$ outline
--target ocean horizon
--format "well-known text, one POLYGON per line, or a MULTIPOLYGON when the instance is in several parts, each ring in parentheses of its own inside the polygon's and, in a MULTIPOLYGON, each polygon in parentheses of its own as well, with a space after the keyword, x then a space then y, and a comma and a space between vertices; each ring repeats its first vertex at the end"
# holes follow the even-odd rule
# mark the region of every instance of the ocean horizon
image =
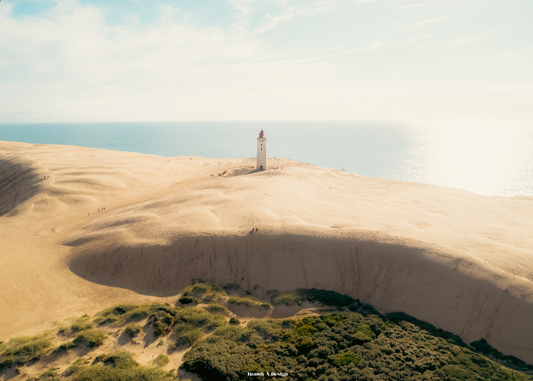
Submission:
POLYGON ((268 156, 295 160, 366 176, 431 184, 463 189, 486 196, 533 196, 533 122, 515 121, 471 121, 467 122, 449 121, 427 122, 351 121, 260 121, 218 122, 204 121, 200 122, 153 122, 0 124, 0 140, 42 144, 71 145, 158 155, 167 157, 186 156, 199 156, 209 158, 247 158, 256 156, 256 140, 260 130, 264 130, 268 143, 268 156))

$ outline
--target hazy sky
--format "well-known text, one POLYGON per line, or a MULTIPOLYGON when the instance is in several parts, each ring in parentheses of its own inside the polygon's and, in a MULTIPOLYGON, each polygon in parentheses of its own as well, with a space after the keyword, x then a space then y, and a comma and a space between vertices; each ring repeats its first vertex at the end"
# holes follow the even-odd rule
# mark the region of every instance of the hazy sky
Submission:
POLYGON ((122 121, 348 119, 533 119, 533 0, 180 0, 153 1, 125 0, 1 0, 0 5, 0 122, 122 121))

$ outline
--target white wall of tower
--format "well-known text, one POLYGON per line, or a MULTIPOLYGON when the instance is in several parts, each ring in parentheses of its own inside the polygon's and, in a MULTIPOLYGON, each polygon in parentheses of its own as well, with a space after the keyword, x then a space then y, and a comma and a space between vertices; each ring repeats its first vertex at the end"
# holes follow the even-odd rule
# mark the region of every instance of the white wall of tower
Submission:
POLYGON ((257 141, 257 169, 264 169, 262 170, 268 169, 267 152, 267 139, 268 138, 264 137, 262 138, 258 138, 257 141))

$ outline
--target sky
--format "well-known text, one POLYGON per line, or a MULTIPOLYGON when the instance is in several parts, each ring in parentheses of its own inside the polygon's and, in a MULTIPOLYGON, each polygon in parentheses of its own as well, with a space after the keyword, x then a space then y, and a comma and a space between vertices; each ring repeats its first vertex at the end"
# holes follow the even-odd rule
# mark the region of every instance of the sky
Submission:
POLYGON ((533 120, 533 0, 150 0, 0 0, 0 123, 130 121, 258 120, 533 120))

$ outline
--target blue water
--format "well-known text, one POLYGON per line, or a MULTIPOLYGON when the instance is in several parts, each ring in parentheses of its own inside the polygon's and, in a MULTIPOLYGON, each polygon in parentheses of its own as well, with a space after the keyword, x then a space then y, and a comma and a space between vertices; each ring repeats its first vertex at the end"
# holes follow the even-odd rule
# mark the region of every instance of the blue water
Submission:
POLYGON ((153 154, 164 156, 191 156, 241 158, 255 157, 256 153, 256 139, 262 128, 268 140, 268 156, 291 159, 368 176, 426 183, 464 189, 480 194, 492 196, 533 195, 533 122, 527 122, 415 122, 322 122, 209 122, 30 124, 0 124, 0 140, 45 144, 63 144, 153 154))

